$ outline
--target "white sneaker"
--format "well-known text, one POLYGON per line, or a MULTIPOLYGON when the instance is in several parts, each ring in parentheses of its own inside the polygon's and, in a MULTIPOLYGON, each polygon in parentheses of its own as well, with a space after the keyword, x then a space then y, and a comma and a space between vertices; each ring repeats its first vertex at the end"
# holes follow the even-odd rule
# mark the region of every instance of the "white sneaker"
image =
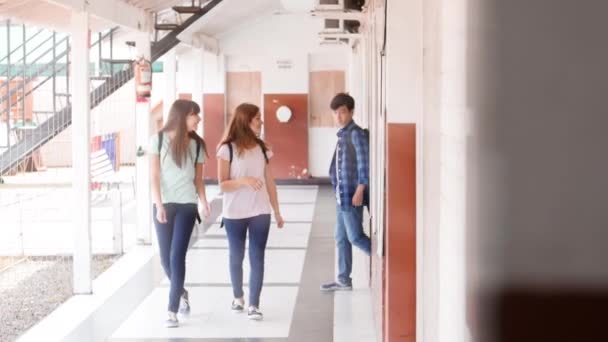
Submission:
POLYGON ((176 313, 170 312, 168 312, 168 317, 165 322, 165 327, 168 328, 175 328, 179 326, 179 321, 178 321, 176 313))
POLYGON ((244 309, 244 301, 241 297, 241 299, 234 299, 232 302, 231 306, 231 310, 236 313, 239 313, 243 311, 244 309))
POLYGON ((190 314, 191 308, 189 302, 189 296, 188 291, 184 289, 184 290, 181 297, 180 296, 179 313, 182 314, 186 315, 190 314))
POLYGON ((248 319, 258 321, 263 319, 263 314, 260 312, 258 308, 254 306, 250 306, 248 310, 248 319))

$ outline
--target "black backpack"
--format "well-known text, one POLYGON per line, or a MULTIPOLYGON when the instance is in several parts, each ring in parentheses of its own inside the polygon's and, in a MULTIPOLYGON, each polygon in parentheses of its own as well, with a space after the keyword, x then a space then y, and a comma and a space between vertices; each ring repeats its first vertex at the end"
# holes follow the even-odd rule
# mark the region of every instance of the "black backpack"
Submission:
MULTIPOLYGON (((196 145, 196 154, 194 159, 195 175, 196 173, 196 162, 198 159, 200 152, 201 146, 200 142, 195 139, 196 145)), ((158 135, 158 144, 157 148, 158 148, 159 157, 160 157, 162 146, 163 136, 163 132, 159 130, 158 135)), ((203 221, 202 220, 197 210, 196 219, 199 224, 203 221)))

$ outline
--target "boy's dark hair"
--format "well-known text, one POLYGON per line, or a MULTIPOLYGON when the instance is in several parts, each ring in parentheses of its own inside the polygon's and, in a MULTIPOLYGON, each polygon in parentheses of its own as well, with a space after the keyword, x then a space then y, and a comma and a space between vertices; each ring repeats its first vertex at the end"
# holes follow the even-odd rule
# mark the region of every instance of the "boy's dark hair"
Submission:
POLYGON ((335 95, 331 102, 330 107, 331 109, 335 111, 336 110, 343 105, 346 106, 349 111, 353 110, 355 106, 355 102, 353 98, 349 94, 345 93, 337 93, 339 94, 335 95))

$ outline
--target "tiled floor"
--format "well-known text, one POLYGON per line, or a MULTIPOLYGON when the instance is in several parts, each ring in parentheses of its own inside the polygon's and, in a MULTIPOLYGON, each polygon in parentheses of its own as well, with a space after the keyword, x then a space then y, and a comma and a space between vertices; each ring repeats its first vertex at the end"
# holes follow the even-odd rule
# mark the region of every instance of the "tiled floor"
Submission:
MULTIPOLYGON (((164 329, 168 291, 168 283, 161 271, 158 258, 150 259, 140 267, 148 271, 134 272, 121 291, 95 311, 86 319, 58 340, 71 341, 148 341, 190 340, 215 341, 335 341, 376 342, 370 292, 367 286, 368 258, 358 251, 354 251, 354 291, 332 294, 319 291, 319 284, 332 279, 334 259, 333 223, 335 214, 333 194, 329 188, 312 186, 283 186, 278 188, 281 210, 286 221, 285 228, 279 229, 272 223, 266 255, 265 279, 260 306, 264 314, 263 322, 248 321, 246 314, 234 314, 230 309, 232 294, 228 265, 228 245, 224 229, 219 228, 219 218, 207 228, 204 234, 199 234, 188 252, 186 286, 190 292, 192 311, 189 316, 180 316, 180 328, 164 329)), ((248 293, 247 284, 249 268, 246 252, 244 263, 245 299, 248 293)), ((44 332, 38 331, 38 336, 44 336, 44 332)))

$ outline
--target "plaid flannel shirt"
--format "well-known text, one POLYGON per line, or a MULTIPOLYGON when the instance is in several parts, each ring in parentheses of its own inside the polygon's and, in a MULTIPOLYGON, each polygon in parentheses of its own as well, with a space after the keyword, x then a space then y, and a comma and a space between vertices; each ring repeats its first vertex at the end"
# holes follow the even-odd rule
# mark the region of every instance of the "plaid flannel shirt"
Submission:
POLYGON ((329 171, 332 184, 340 205, 344 208, 352 205, 352 198, 358 185, 361 184, 366 185, 366 189, 364 199, 364 205, 368 205, 369 171, 369 138, 362 128, 351 121, 348 125, 340 129, 337 134, 338 138, 336 149, 333 156, 329 171), (336 171, 336 164, 339 166, 336 171))

